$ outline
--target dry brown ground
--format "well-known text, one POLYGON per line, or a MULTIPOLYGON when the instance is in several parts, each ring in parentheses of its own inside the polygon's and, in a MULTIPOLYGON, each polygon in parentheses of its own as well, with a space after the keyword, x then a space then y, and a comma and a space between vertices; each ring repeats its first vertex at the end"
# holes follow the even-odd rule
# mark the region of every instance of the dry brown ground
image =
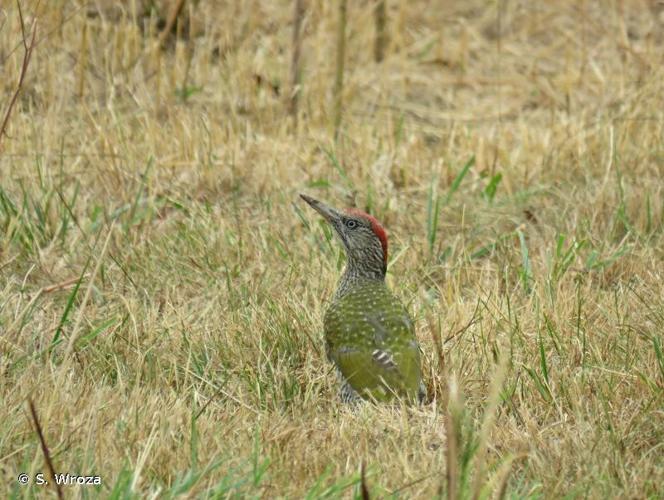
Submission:
MULTIPOLYGON (((555 498, 662 498, 664 475, 664 219, 664 21, 658 1, 388 1, 389 45, 384 63, 374 64, 372 2, 350 2, 344 115, 339 140, 334 142, 331 125, 337 3, 310 0, 304 26, 302 99, 297 127, 286 114, 291 44, 291 1, 187 1, 178 31, 161 50, 155 44, 166 13, 143 2, 23 1, 27 25, 38 18, 38 44, 0 151, 0 490, 19 498, 55 496, 54 488, 34 485, 34 474, 48 471, 26 402, 33 399, 56 472, 101 475, 101 487, 64 487, 66 497, 303 497, 361 496, 359 473, 363 461, 371 497, 448 495, 451 479, 462 495, 555 498), (337 398, 337 382, 322 352, 321 318, 343 263, 341 250, 296 196, 303 191, 337 205, 356 204, 373 212, 389 229, 391 256, 388 280, 415 317, 432 401, 418 408, 342 407, 337 398), (456 451, 449 451, 444 418, 450 387, 456 451), (447 337, 442 368, 432 338, 447 337), (19 472, 30 474, 31 486, 18 485, 19 472)), ((18 78, 23 50, 15 2, 3 0, 0 10, 0 109, 5 110, 18 78)))

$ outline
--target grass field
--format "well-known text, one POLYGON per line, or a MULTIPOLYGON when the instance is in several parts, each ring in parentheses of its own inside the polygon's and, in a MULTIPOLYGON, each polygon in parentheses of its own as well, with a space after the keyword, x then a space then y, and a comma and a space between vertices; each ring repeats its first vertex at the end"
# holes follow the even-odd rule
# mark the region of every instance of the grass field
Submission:
MULTIPOLYGON (((388 1, 384 61, 374 61, 374 2, 348 2, 342 122, 334 139, 338 2, 304 1, 298 119, 290 115, 293 2, 186 1, 171 32, 167 27, 173 2, 54 0, 21 0, 27 36, 37 20, 36 44, 0 150, 0 497, 56 498, 46 456, 57 473, 101 476, 101 486, 61 486, 65 498, 347 497, 396 498, 663 498, 664 486, 664 6, 661 1, 388 1), (389 284, 414 315, 430 400, 420 407, 363 405, 354 409, 339 404, 337 380, 324 354, 321 320, 344 264, 344 254, 318 216, 298 199, 301 191, 339 207, 356 205, 381 219, 390 234, 389 284), (32 401, 43 436, 43 447, 28 402, 32 401), (19 485, 18 473, 28 473, 29 485, 19 485), (36 485, 38 472, 52 484, 36 485)), ((19 80, 24 52, 17 3, 5 0, 0 5, 0 119, 4 117, 19 80)))

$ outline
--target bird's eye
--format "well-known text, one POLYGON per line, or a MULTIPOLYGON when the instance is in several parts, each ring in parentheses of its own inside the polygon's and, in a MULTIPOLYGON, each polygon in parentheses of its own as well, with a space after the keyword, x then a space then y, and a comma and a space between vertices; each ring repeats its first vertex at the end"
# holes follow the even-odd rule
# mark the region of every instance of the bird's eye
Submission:
POLYGON ((357 227, 358 223, 354 220, 350 219, 348 220, 347 220, 345 224, 349 229, 353 229, 357 227))

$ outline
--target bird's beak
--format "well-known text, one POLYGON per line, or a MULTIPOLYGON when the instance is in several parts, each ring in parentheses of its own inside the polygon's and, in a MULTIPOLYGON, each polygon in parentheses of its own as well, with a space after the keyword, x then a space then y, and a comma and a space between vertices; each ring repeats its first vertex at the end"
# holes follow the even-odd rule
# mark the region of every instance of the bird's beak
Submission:
POLYGON ((338 211, 327 205, 315 199, 304 194, 300 194, 300 197, 324 217, 326 221, 335 226, 335 222, 339 221, 341 215, 338 211))

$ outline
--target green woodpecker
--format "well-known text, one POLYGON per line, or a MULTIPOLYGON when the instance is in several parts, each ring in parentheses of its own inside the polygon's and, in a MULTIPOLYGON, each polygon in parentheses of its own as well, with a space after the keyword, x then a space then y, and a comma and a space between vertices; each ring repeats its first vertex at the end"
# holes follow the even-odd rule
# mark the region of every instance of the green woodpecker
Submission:
POLYGON ((300 196, 330 224, 345 249, 347 264, 331 303, 324 316, 324 333, 328 358, 335 364, 343 380, 341 395, 343 401, 350 402, 360 398, 379 401, 390 401, 396 397, 411 401, 424 399, 424 387, 422 383, 419 347, 415 336, 413 322, 404 306, 390 291, 385 283, 388 249, 387 234, 376 218, 357 209, 337 210, 302 193, 300 196))

